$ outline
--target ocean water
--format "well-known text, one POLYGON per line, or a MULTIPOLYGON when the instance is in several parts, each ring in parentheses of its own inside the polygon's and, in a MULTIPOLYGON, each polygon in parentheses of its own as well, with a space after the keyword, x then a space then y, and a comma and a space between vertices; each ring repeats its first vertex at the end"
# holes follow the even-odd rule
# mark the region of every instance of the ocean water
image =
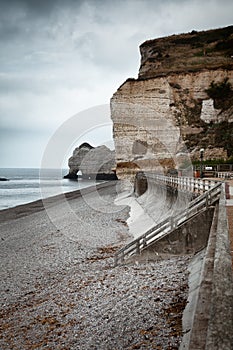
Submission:
POLYGON ((68 173, 68 169, 42 169, 44 170, 29 168, 0 168, 0 177, 8 179, 10 181, 0 181, 0 210, 14 207, 18 205, 29 203, 40 199, 45 198, 59 194, 73 191, 92 186, 97 183, 95 181, 78 179, 78 181, 74 181, 67 179, 63 179, 63 176, 68 173))

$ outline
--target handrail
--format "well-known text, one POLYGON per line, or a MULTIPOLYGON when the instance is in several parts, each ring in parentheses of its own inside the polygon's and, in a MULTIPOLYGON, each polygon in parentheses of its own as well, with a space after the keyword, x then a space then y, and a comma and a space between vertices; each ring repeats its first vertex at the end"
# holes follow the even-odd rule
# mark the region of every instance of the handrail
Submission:
MULTIPOLYGON (((191 218, 197 214, 197 213, 206 209, 213 204, 218 200, 220 196, 222 183, 219 182, 189 203, 188 207, 175 215, 169 217, 150 229, 139 237, 135 239, 119 250, 115 255, 115 266, 117 266, 119 262, 122 263, 124 262, 126 258, 134 255, 139 254, 146 248, 152 244, 159 239, 171 233, 175 229, 179 226, 183 224, 186 220, 191 218)), ((205 190, 205 185, 202 189, 205 190)))
POLYGON ((174 187, 194 193, 198 193, 199 194, 207 191, 216 185, 219 181, 207 179, 194 178, 186 177, 168 176, 150 173, 146 173, 146 177, 149 179, 152 179, 158 182, 161 182, 172 187, 174 187))

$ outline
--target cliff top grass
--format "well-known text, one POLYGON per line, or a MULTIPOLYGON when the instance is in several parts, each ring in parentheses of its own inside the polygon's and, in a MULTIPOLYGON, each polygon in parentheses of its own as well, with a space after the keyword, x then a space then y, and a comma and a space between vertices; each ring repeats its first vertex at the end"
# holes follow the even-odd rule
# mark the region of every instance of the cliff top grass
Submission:
POLYGON ((141 57, 141 65, 139 73, 139 78, 142 79, 154 77, 171 73, 182 72, 194 72, 206 69, 215 69, 222 68, 228 70, 233 70, 233 26, 228 27, 198 32, 193 30, 191 33, 175 35, 146 41, 140 47, 141 57))

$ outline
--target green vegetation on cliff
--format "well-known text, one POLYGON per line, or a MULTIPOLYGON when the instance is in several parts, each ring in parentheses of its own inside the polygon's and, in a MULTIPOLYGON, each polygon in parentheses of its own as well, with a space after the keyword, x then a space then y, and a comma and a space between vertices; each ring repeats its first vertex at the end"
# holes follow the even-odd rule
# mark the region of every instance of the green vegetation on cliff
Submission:
POLYGON ((192 150, 196 147, 201 148, 206 148, 204 149, 211 148, 209 149, 216 147, 226 149, 228 158, 233 156, 233 123, 225 121, 218 123, 212 123, 203 125, 202 131, 198 134, 189 135, 185 141, 187 148, 192 150))
POLYGON ((229 26, 229 27, 199 32, 195 31, 186 34, 174 35, 168 37, 149 40, 143 43, 140 47, 141 57, 141 65, 139 73, 139 79, 146 79, 158 76, 163 76, 171 73, 186 72, 194 72, 207 69, 212 70, 220 67, 226 69, 233 69, 233 26, 229 26))

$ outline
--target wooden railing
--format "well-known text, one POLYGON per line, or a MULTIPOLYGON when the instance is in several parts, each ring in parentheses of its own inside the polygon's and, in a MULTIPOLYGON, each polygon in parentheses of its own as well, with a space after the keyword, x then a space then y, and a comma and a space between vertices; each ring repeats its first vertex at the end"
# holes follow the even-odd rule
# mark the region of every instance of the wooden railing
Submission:
POLYGON ((151 173, 146 173, 146 175, 147 179, 154 180, 158 183, 165 184, 169 186, 174 187, 180 190, 186 191, 198 194, 201 194, 207 191, 215 186, 219 181, 204 179, 187 177, 183 177, 169 176, 159 175, 151 173))
POLYGON ((163 177, 159 175, 156 175, 160 177, 156 179, 159 181, 163 179, 163 183, 168 184, 175 180, 174 184, 181 186, 191 186, 195 190, 198 184, 197 190, 203 193, 192 201, 190 202, 188 207, 175 215, 169 217, 157 225, 148 230, 148 231, 119 250, 115 255, 115 259, 114 263, 116 267, 120 263, 124 263, 126 259, 132 256, 141 254, 141 252, 159 239, 171 233, 175 229, 186 221, 186 220, 191 218, 199 212, 207 208, 211 205, 218 201, 220 196, 222 183, 220 182, 212 184, 206 184, 203 180, 199 182, 200 181, 189 182, 189 180, 184 181, 179 181, 179 179, 163 177))
POLYGON ((229 179, 233 179, 233 172, 217 172, 217 177, 220 178, 229 179))

